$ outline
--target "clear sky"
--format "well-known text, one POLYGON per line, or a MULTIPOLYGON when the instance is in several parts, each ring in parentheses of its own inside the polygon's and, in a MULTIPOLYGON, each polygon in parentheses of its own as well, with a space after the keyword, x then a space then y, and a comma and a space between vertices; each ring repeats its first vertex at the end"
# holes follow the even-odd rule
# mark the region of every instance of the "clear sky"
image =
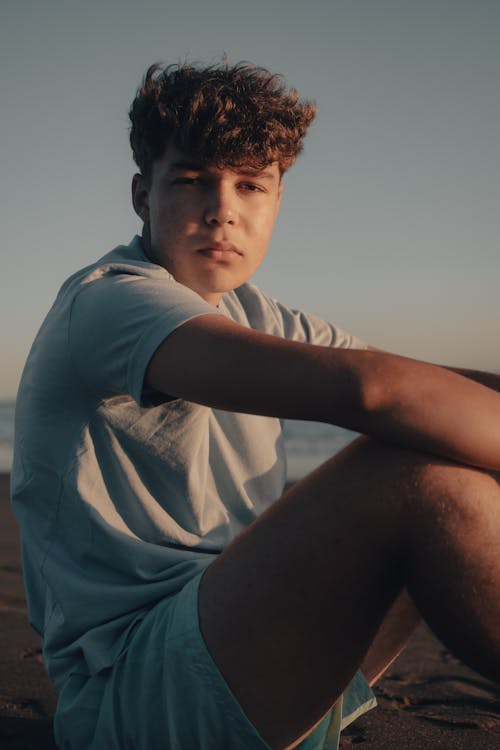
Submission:
POLYGON ((499 324, 500 234, 500 1, 492 0, 208 0, 3 0, 0 13, 1 222, 3 231, 0 312, 1 361, 0 398, 13 397, 29 346, 64 277, 141 230, 130 206, 129 187, 134 168, 128 146, 128 107, 145 69, 154 61, 174 62, 183 57, 211 62, 226 52, 231 61, 248 60, 282 73, 302 95, 316 100, 320 110, 299 161, 286 177, 284 201, 268 257, 255 278, 263 290, 291 305, 321 314, 380 348, 444 363, 500 370, 499 324))

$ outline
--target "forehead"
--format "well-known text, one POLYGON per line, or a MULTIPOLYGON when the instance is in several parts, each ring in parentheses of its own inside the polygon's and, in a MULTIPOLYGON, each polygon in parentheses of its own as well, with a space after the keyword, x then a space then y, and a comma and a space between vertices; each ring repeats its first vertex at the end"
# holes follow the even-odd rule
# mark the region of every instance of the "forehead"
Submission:
POLYGON ((225 165, 217 166, 185 151, 182 151, 173 145, 169 145, 161 157, 155 162, 152 168, 163 175, 170 173, 190 171, 209 173, 215 176, 222 176, 226 174, 250 177, 258 177, 265 180, 274 181, 280 181, 280 173, 278 163, 274 162, 267 165, 260 169, 244 164, 237 166, 225 165))

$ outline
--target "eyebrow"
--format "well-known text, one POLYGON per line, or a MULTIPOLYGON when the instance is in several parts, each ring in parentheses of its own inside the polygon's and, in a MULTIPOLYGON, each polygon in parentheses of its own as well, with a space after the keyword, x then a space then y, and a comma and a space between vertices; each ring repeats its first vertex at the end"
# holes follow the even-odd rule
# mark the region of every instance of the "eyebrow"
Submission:
MULTIPOLYGON (((169 167, 168 172, 187 171, 199 171, 206 172, 210 171, 209 166, 201 162, 185 160, 181 160, 172 163, 169 167)), ((275 175, 266 168, 260 171, 249 170, 242 168, 235 168, 234 171, 246 177, 253 177, 268 180, 275 180, 275 175)))
POLYGON ((195 162, 185 160, 187 161, 180 161, 174 162, 170 165, 168 170, 169 172, 174 171, 190 170, 195 171, 205 171, 208 167, 200 162, 195 162))

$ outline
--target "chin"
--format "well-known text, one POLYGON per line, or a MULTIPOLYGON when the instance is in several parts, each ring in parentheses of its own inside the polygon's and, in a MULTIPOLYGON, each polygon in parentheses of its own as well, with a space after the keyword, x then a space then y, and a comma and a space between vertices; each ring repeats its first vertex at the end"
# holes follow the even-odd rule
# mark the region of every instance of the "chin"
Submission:
POLYGON ((197 291, 201 296, 210 295, 222 295, 234 289, 243 284, 246 279, 247 278, 239 279, 230 278, 232 279, 212 279, 211 283, 207 283, 199 286, 197 291))

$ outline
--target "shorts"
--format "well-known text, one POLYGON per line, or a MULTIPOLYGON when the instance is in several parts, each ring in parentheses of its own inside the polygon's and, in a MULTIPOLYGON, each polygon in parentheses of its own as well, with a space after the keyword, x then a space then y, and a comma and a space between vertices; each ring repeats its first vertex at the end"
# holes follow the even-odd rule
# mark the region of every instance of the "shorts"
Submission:
MULTIPOLYGON (((155 605, 137 626, 126 649, 111 669, 93 676, 74 674, 69 677, 60 692, 54 725, 57 747, 63 750, 271 750, 244 713, 206 648, 199 626, 197 601, 201 572, 177 594, 155 605)), ((345 693, 321 723, 298 747, 302 750, 336 750, 341 729, 359 715, 375 705, 375 698, 362 675, 358 673, 345 693)))

